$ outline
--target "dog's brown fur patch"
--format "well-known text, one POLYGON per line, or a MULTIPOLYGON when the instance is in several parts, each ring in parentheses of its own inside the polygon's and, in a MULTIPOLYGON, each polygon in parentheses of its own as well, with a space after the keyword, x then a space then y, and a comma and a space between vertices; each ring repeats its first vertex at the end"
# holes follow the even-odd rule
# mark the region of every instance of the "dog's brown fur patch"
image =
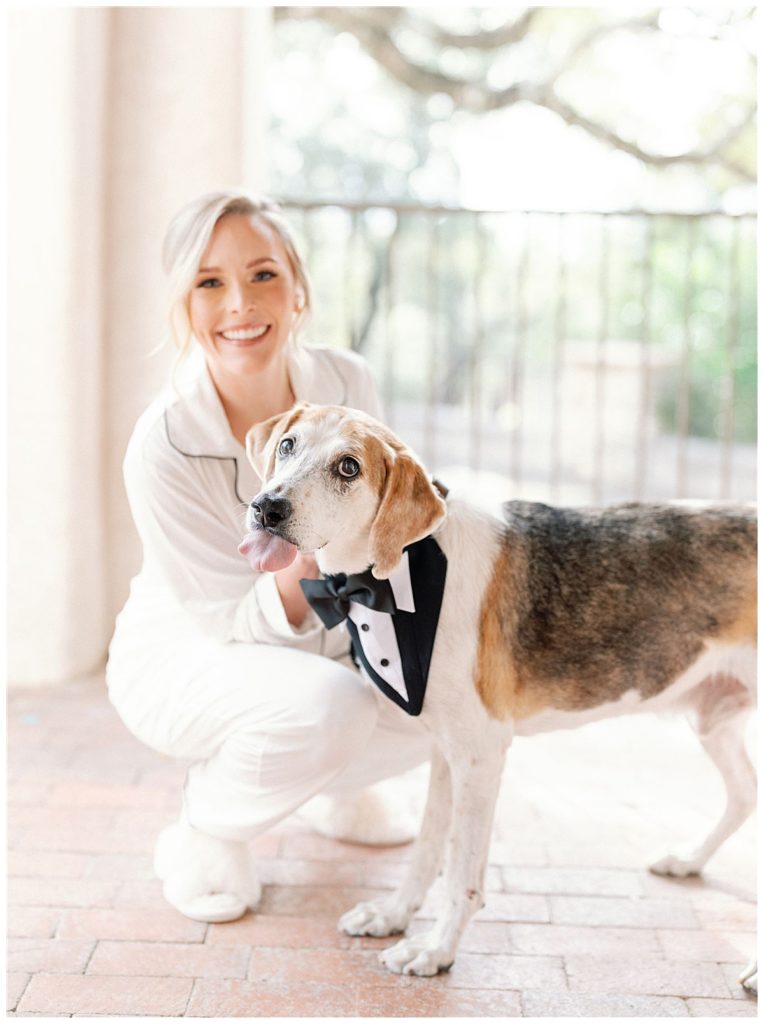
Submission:
POLYGON ((501 547, 491 580, 486 590, 482 605, 478 642, 478 662, 476 676, 476 687, 482 702, 491 716, 503 721, 511 717, 524 717, 544 708, 544 701, 529 695, 522 683, 511 654, 506 645, 506 633, 517 629, 518 612, 520 607, 520 595, 515 585, 518 580, 513 571, 518 568, 513 563, 510 547, 506 544, 501 547))
POLYGON ((432 532, 445 514, 445 502, 414 453, 389 430, 377 422, 364 417, 355 419, 351 429, 343 431, 343 436, 352 444, 357 445, 367 482, 380 497, 379 507, 371 527, 369 544, 373 574, 379 578, 386 578, 399 562, 404 548, 432 532))
POLYGON ((757 638, 758 610, 756 568, 752 565, 747 584, 741 583, 747 591, 747 595, 740 608, 739 615, 719 632, 718 639, 726 642, 735 643, 747 642, 755 643, 757 638))
POLYGON ((368 429, 361 430, 356 428, 349 433, 354 442, 358 444, 362 454, 362 463, 368 481, 371 486, 380 496, 383 492, 388 469, 388 463, 392 461, 393 453, 386 455, 386 444, 377 437, 372 435, 368 429))
POLYGON ((754 511, 743 508, 681 509, 673 506, 625 505, 601 511, 554 509, 538 504, 511 501, 505 507, 506 525, 501 552, 483 601, 475 684, 484 706, 495 719, 526 718, 548 707, 568 711, 587 710, 615 700, 633 689, 644 699, 656 696, 696 660, 709 640, 732 642, 756 640, 756 523, 754 511))

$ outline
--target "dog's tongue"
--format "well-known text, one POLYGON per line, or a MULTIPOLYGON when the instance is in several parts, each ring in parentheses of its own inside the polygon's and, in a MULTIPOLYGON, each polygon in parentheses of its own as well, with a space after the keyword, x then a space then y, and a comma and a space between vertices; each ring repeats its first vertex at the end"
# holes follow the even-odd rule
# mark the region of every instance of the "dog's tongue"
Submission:
POLYGON ((275 572, 286 567, 292 563, 297 555, 299 549, 282 538, 269 533, 263 529, 257 529, 247 534, 238 547, 238 551, 248 559, 253 570, 260 571, 275 572))

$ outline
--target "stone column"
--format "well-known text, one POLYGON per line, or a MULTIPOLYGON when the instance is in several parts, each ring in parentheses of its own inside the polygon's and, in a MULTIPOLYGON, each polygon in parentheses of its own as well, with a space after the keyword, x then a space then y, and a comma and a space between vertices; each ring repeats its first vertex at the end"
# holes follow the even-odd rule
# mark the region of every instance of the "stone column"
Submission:
POLYGON ((126 597, 129 578, 139 568, 140 551, 122 486, 121 463, 133 422, 166 379, 173 355, 165 350, 153 356, 165 328, 165 287, 160 262, 161 239, 172 213, 197 194, 226 185, 263 186, 264 108, 260 89, 268 51, 269 10, 240 8, 116 8, 15 9, 11 14, 9 366, 10 379, 9 636, 11 683, 46 683, 82 675, 102 665, 115 615, 126 597))
POLYGON ((92 670, 102 658, 106 626, 101 395, 104 368, 103 155, 102 135, 106 119, 106 49, 109 15, 105 9, 16 9, 10 14, 9 233, 9 560, 8 613, 9 676, 11 683, 45 683, 92 670))
MULTIPOLYGON (((259 133, 258 125, 245 124, 245 112, 251 110, 254 84, 244 75, 254 59, 249 46, 265 46, 265 32, 253 40, 252 21, 268 13, 237 8, 125 8, 112 8, 113 24, 111 56, 111 126, 108 138, 108 204, 110 212, 106 249, 108 265, 105 398, 105 450, 109 568, 108 614, 111 619, 125 601, 130 576, 139 568, 139 548, 122 486, 121 459, 135 420, 167 378, 174 354, 166 349, 152 356, 165 331, 166 295, 161 263, 161 241, 170 218, 184 203, 204 192, 244 183, 248 132, 259 133)), ((253 179, 257 170, 247 168, 253 179)))

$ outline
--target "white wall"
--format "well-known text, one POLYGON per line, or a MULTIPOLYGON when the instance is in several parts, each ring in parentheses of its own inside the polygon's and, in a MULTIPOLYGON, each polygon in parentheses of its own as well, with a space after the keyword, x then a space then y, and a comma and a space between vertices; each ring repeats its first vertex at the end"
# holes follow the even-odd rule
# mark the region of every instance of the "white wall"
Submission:
POLYGON ((167 376, 170 353, 148 358, 164 330, 164 287, 159 252, 165 225, 178 207, 202 191, 242 183, 261 188, 264 178, 253 139, 264 139, 264 113, 259 88, 267 61, 269 11, 238 8, 122 8, 15 9, 10 18, 9 271, 9 677, 12 684, 51 683, 87 673, 103 662, 114 619, 141 558, 121 482, 121 461, 133 422, 167 376))

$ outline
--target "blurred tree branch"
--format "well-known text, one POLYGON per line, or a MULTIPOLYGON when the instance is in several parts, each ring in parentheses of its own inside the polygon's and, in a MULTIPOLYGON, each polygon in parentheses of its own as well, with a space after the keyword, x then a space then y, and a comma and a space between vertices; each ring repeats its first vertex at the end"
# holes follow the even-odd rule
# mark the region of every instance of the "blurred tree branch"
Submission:
POLYGON ((715 163, 746 181, 756 181, 755 172, 724 152, 755 119, 756 106, 752 103, 728 130, 706 147, 674 154, 665 154, 649 150, 605 124, 588 117, 560 96, 555 87, 556 80, 601 37, 621 31, 640 31, 661 32, 658 11, 595 26, 572 43, 563 61, 539 81, 527 79, 501 89, 490 88, 483 76, 468 78, 451 75, 415 59, 404 51, 396 38, 404 30, 414 33, 431 45, 487 52, 522 43, 545 8, 531 7, 498 28, 470 33, 452 32, 417 15, 415 9, 399 7, 274 7, 275 20, 319 18, 338 31, 351 33, 367 53, 394 79, 425 97, 440 94, 448 95, 457 107, 473 113, 486 113, 525 101, 553 111, 568 124, 581 128, 597 139, 654 166, 715 163))
MULTIPOLYGON (((484 50, 494 49, 516 43, 528 33, 533 21, 537 19, 540 9, 531 6, 516 19, 492 30, 469 33, 456 33, 448 31, 437 25, 420 18, 410 17, 408 22, 418 31, 429 36, 434 43, 442 47, 473 48, 484 50)), ((403 8, 396 8, 397 11, 402 13, 403 8)))

